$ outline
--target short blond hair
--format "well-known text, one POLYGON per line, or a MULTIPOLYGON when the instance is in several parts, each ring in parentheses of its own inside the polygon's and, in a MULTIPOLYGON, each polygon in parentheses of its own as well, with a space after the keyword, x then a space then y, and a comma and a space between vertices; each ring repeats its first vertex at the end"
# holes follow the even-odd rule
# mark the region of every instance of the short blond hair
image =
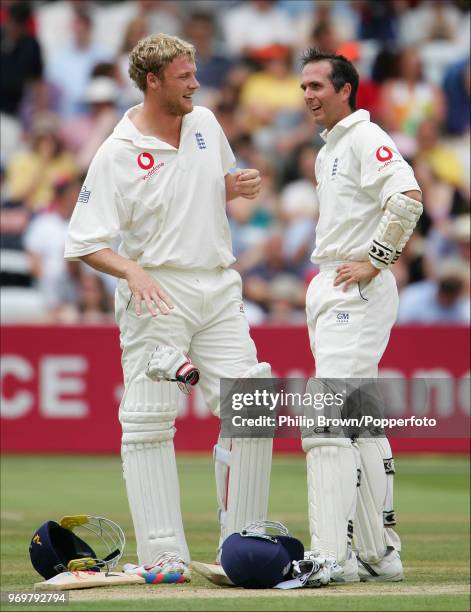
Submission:
POLYGON ((179 38, 159 33, 140 40, 132 50, 129 56, 129 75, 141 91, 145 92, 147 87, 147 74, 150 72, 162 79, 165 67, 177 57, 182 55, 186 55, 193 61, 195 61, 195 47, 191 44, 179 38))

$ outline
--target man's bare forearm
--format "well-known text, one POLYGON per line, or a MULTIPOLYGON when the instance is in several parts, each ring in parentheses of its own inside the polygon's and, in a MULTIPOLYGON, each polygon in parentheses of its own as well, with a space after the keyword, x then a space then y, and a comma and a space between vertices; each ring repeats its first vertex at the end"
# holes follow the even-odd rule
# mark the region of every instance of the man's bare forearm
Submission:
POLYGON ((409 191, 403 192, 404 194, 405 195, 420 202, 422 202, 422 195, 420 191, 414 190, 409 191))
POLYGON ((149 311, 153 316, 157 316, 158 310, 162 314, 168 314, 173 307, 173 303, 169 295, 163 290, 155 279, 136 263, 114 252, 113 250, 106 248, 81 257, 80 259, 92 267, 97 270, 114 276, 120 278, 126 279, 130 290, 134 298, 134 308, 137 315, 141 315, 141 301, 145 302, 149 311))
POLYGON ((135 270, 138 264, 118 254, 111 249, 106 248, 87 255, 82 256, 80 259, 92 267, 97 270, 114 276, 120 278, 127 279, 130 273, 135 270))

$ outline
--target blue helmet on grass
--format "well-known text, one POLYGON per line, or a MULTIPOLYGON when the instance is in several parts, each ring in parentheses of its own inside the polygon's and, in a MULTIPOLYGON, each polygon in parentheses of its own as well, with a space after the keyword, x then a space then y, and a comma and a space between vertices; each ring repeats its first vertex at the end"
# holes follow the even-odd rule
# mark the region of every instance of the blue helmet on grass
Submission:
POLYGON ((125 537, 121 527, 109 519, 84 515, 64 516, 59 522, 48 521, 38 528, 32 538, 29 548, 30 557, 33 566, 40 575, 47 579, 65 571, 85 570, 92 571, 100 571, 101 566, 111 570, 117 565, 123 553, 125 544, 125 537), (105 555, 100 555, 95 552, 94 548, 73 532, 73 528, 80 528, 87 536, 92 536, 100 548, 104 548, 105 555))
POLYGON ((249 525, 241 532, 230 535, 222 544, 221 559, 221 564, 226 574, 235 585, 246 588, 271 588, 279 583, 292 578, 292 562, 304 559, 304 546, 299 540, 290 536, 288 530, 283 524, 269 521, 260 521, 249 525), (269 528, 278 533, 272 534, 266 533, 269 528))

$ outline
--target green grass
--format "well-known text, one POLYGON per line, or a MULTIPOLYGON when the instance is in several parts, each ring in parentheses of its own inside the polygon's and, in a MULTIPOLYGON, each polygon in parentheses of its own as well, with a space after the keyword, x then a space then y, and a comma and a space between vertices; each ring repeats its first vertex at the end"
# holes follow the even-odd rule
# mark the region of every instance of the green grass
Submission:
MULTIPOLYGON (((190 586, 203 591, 197 597, 173 598, 172 593, 181 594, 188 586, 135 587, 131 600, 127 590, 122 599, 71 602, 68 606, 3 605, 2 609, 111 610, 395 610, 469 610, 469 600, 466 593, 469 576, 469 471, 467 458, 438 456, 401 456, 396 459, 395 503, 403 545, 403 558, 407 580, 399 585, 389 585, 384 595, 380 585, 371 585, 371 593, 364 594, 365 585, 345 585, 290 595, 247 597, 248 593, 214 587, 196 575, 190 586), (212 588, 211 597, 204 597, 203 588, 212 588)), ((127 537, 125 561, 134 561, 135 545, 118 457, 81 457, 3 456, 1 463, 1 501, 2 523, 1 554, 1 591, 30 591, 39 577, 31 566, 28 551, 29 541, 35 529, 46 520, 58 520, 62 515, 83 513, 106 516, 118 522, 125 530, 127 537)), ((208 456, 178 455, 184 522, 193 559, 210 561, 214 558, 218 537, 212 460, 208 456)), ((269 518, 284 522, 293 534, 309 545, 304 457, 278 455, 274 459, 269 518)), ((96 589, 97 597, 101 599, 108 589, 96 589)))

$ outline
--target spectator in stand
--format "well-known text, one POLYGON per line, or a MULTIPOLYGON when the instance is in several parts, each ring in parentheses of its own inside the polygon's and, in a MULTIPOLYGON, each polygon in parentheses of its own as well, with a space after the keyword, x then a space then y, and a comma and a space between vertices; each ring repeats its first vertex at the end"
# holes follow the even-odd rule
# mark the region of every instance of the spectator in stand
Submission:
POLYGON ((402 42, 407 45, 432 41, 447 41, 452 42, 456 40, 460 30, 460 22, 462 18, 459 9, 451 2, 445 2, 442 0, 427 0, 419 3, 415 6, 408 10, 402 11, 399 20, 399 37, 402 42))
MULTIPOLYGON (((37 38, 30 33, 31 7, 29 2, 12 2, 7 7, 4 21, 1 26, 1 36, 2 40, 0 56, 0 79, 2 94, 0 98, 0 111, 14 117, 18 114, 19 107, 27 86, 33 87, 38 94, 43 90, 43 66, 41 50, 37 38)), ((44 105, 38 104, 39 108, 44 105)))
POLYGON ((12 201, 9 194, 8 189, 5 185, 5 172, 4 167, 0 165, 0 249, 7 249, 22 250, 23 235, 29 222, 31 216, 31 212, 23 206, 21 202, 12 201))
POLYGON ((234 266, 241 274, 256 265, 263 256, 264 244, 278 218, 279 210, 279 198, 276 186, 274 169, 266 158, 259 155, 250 159, 257 161, 257 167, 262 178, 261 190, 255 199, 248 201, 242 198, 236 198, 228 203, 228 215, 232 238, 234 251, 237 261, 234 266))
POLYGON ((268 312, 266 322, 272 325, 306 325, 305 304, 306 288, 301 280, 296 275, 281 273, 276 276, 268 285, 268 297, 267 304, 268 312))
POLYGON ((1 159, 3 164, 7 163, 14 152, 21 135, 21 125, 18 119, 21 103, 26 92, 30 90, 35 111, 44 110, 46 103, 45 87, 42 79, 43 73, 43 65, 41 49, 36 37, 31 33, 31 22, 32 16, 30 3, 24 1, 5 3, 1 26, 0 71, 0 86, 2 94, 0 98, 1 159))
POLYGON ((461 214, 453 219, 444 217, 440 222, 436 222, 428 234, 424 249, 425 249, 425 256, 430 263, 428 267, 429 276, 433 274, 433 270, 438 266, 443 259, 452 257, 467 262, 468 267, 470 263, 470 219, 469 212, 461 214))
POLYGON ((147 21, 141 15, 129 20, 124 37, 117 60, 118 76, 120 84, 120 109, 124 110, 143 101, 143 97, 142 93, 135 85, 129 76, 129 54, 136 44, 149 33, 147 21))
POLYGON ((418 125, 417 136, 417 148, 416 159, 427 161, 438 180, 450 186, 463 192, 469 197, 469 188, 462 163, 452 148, 446 146, 440 138, 439 124, 433 119, 426 119, 418 125))
POLYGON ((218 122, 230 143, 233 144, 243 136, 244 131, 238 119, 238 108, 236 104, 230 103, 219 102, 214 109, 214 113, 218 122))
POLYGON ((314 27, 307 45, 309 47, 315 47, 326 53, 336 53, 340 45, 340 40, 334 24, 327 18, 318 22, 314 27))
POLYGON ((76 161, 81 172, 85 172, 88 168, 92 159, 99 147, 112 132, 119 119, 116 107, 118 96, 118 91, 115 79, 105 76, 99 76, 91 79, 84 97, 84 101, 89 107, 89 113, 77 116, 63 123, 62 136, 67 147, 76 155, 76 161))
POLYGON ((401 292, 398 319, 399 323, 448 324, 452 323, 465 324, 470 324, 469 279, 469 268, 460 260, 444 260, 439 268, 436 279, 423 281, 419 283, 415 283, 407 287, 401 292))
POLYGON ((318 204, 317 193, 315 185, 314 168, 317 152, 310 143, 303 143, 295 153, 295 179, 287 183, 280 193, 280 217, 284 224, 283 243, 283 251, 286 262, 296 267, 298 274, 302 277, 308 269, 312 268, 310 257, 314 248, 315 236, 315 228, 318 216, 318 204))
POLYGON ((76 176, 78 170, 77 165, 69 151, 64 149, 62 141, 58 135, 59 125, 57 118, 49 113, 38 116, 33 127, 31 137, 32 141, 30 150, 17 153, 11 160, 6 170, 7 184, 11 200, 22 202, 30 211, 35 212, 47 207, 53 198, 55 183, 62 178, 76 176))
POLYGON ((445 103, 442 90, 435 85, 424 80, 422 70, 422 65, 418 49, 410 46, 402 50, 399 57, 397 77, 386 81, 381 87, 378 112, 378 117, 383 128, 391 134, 403 155, 410 156, 415 152, 415 139, 418 127, 424 119, 433 119, 440 124, 445 116, 445 103))
POLYGON ((246 129, 251 132, 266 126, 274 130, 282 128, 291 127, 300 123, 304 111, 302 93, 299 87, 299 80, 292 70, 292 64, 291 51, 289 47, 278 45, 266 50, 262 55, 261 51, 259 55, 263 69, 249 76, 242 88, 240 98, 241 109, 244 114, 244 124, 246 129))
POLYGON ((182 21, 179 12, 179 3, 166 0, 138 0, 133 2, 129 3, 134 16, 143 18, 147 25, 149 33, 153 34, 160 32, 174 36, 181 36, 182 32, 182 21))
POLYGON ((229 10, 224 17, 223 23, 225 38, 229 52, 234 56, 257 61, 264 52, 273 45, 283 45, 292 47, 295 41, 295 34, 294 23, 291 18, 278 8, 274 0, 249 0, 229 10))
POLYGON ((257 305, 268 313, 272 296, 271 290, 272 286, 271 283, 282 275, 286 281, 288 277, 295 281, 301 282, 295 268, 286 263, 283 251, 283 233, 280 226, 272 226, 265 238, 263 244, 258 245, 260 250, 257 260, 246 272, 244 278, 244 295, 248 301, 257 305))
MULTIPOLYGON (((335 52, 337 47, 344 41, 355 40, 358 28, 358 14, 352 7, 352 2, 332 2, 328 0, 316 0, 316 2, 305 3, 306 11, 296 18, 296 47, 299 56, 306 47, 313 47, 330 48, 335 52)), ((291 0, 286 0, 286 6, 291 4, 291 0)))
MULTIPOLYGON (((379 117, 380 97, 381 87, 385 81, 394 77, 396 72, 397 57, 397 53, 388 47, 382 47, 378 52, 372 63, 371 70, 371 79, 365 75, 361 78, 357 93, 357 108, 362 108, 370 111, 371 120, 375 122, 379 122, 379 117)), ((361 51, 362 48, 360 44, 352 43, 357 49, 358 56, 355 60, 355 55, 351 56, 341 47, 338 51, 354 62, 361 75, 362 73, 358 65, 362 63, 361 51)))
POLYGON ((457 62, 450 65, 446 69, 443 81, 443 89, 446 100, 446 130, 450 135, 457 136, 461 136, 469 134, 470 124, 470 115, 469 111, 471 104, 471 70, 469 56, 457 62))
POLYGON ((55 320, 59 317, 61 308, 65 305, 76 303, 77 297, 76 282, 63 255, 68 224, 80 191, 80 184, 77 179, 66 178, 55 183, 52 201, 50 208, 35 216, 28 227, 24 237, 24 247, 30 259, 31 273, 36 280, 38 288, 48 309, 55 320))
POLYGON ((86 13, 93 16, 94 21, 98 8, 97 3, 93 0, 56 0, 52 2, 34 2, 35 16, 37 24, 37 33, 46 65, 69 43, 71 37, 70 26, 76 13, 86 13))
POLYGON ((216 45, 215 34, 216 36, 214 16, 208 12, 193 12, 185 23, 185 39, 189 40, 196 48, 197 77, 201 87, 196 94, 196 103, 213 108, 219 99, 219 91, 233 65, 233 61, 216 45))
POLYGON ((353 9, 357 10, 359 14, 359 20, 358 37, 362 40, 368 40, 393 41, 397 39, 398 18, 395 3, 390 1, 366 0, 357 0, 351 4, 353 9))
POLYGON ((114 322, 114 317, 103 277, 97 273, 81 268, 78 290, 78 302, 76 310, 73 315, 78 323, 95 325, 110 324, 114 322))
POLYGON ((59 109, 62 117, 69 118, 86 111, 83 100, 94 66, 99 63, 110 60, 110 53, 92 41, 92 20, 90 15, 83 11, 78 11, 73 14, 71 26, 72 34, 70 43, 55 55, 46 66, 47 79, 59 89, 61 97, 59 109))

